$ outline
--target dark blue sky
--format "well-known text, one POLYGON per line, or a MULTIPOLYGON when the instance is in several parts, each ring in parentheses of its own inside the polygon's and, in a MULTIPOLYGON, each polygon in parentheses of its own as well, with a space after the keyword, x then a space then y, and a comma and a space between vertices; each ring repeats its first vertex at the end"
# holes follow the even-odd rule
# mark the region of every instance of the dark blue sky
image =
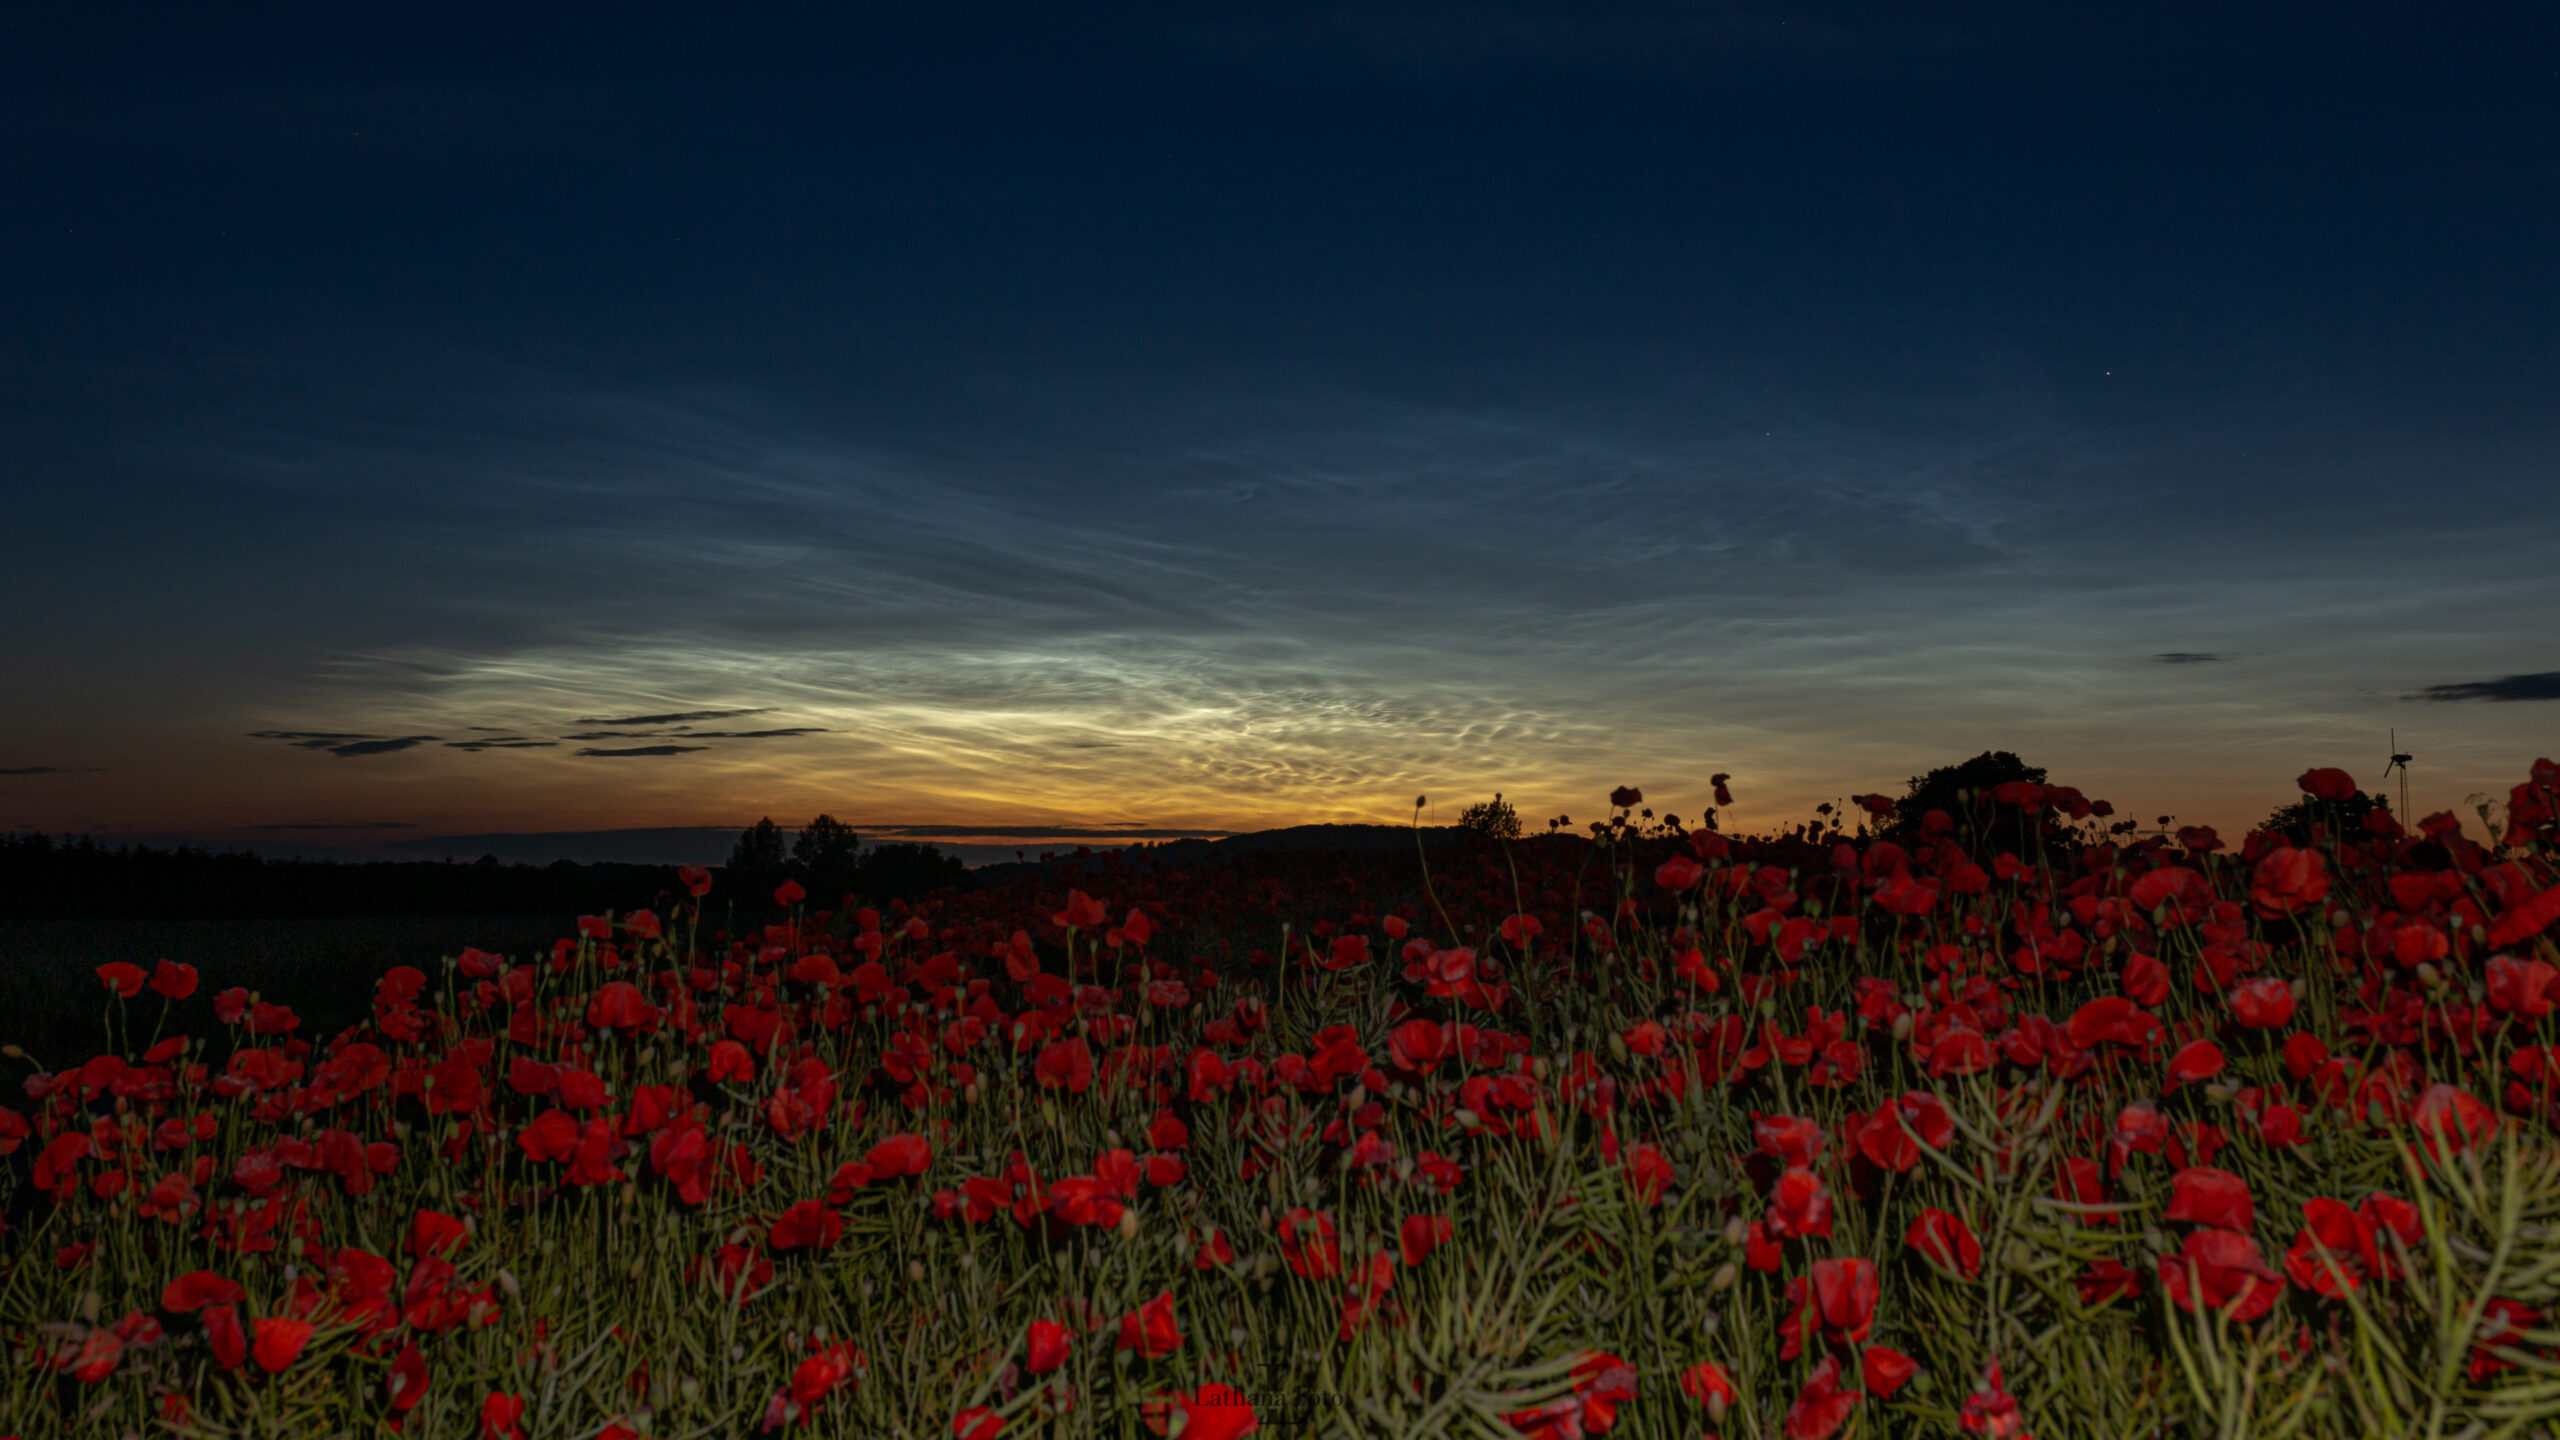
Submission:
POLYGON ((2530 9, 1644 5, 1367 5, 885 13, 782 24, 687 8, 15 9, 0 17, 0 470, 11 518, 0 663, 0 822, 124 834, 363 824, 414 833, 730 823, 826 808, 867 823, 1214 826, 1401 817, 1415 792, 1591 817, 1616 782, 1693 816, 1714 770, 1736 775, 1740 824, 1770 824, 1985 748, 2011 748, 2132 812, 2245 824, 2321 763, 2375 784, 2396 725, 2425 810, 2510 784, 2555 741, 2560 596, 2560 26, 2530 9))

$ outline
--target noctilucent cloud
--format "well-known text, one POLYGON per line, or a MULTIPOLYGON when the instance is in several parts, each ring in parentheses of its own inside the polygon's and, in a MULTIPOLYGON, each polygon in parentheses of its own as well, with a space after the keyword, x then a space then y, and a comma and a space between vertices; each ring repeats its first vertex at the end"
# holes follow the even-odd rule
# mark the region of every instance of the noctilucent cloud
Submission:
POLYGON ((697 7, 323 7, 294 20, 195 7, 13 11, 0 33, 0 486, 6 486, 0 825, 354 851, 402 838, 842 819, 981 840, 1404 819, 1504 792, 1530 818, 1598 819, 1614 784, 1694 820, 1716 771, 1734 775, 1726 828, 1770 828, 1986 749, 2010 749, 2129 815, 2247 828, 2323 764, 2378 790, 2395 729, 2420 814, 2503 792, 2560 739, 2560 77, 2547 13, 2016 5, 1924 20, 1903 6, 1498 4, 867 11, 803 28, 697 7))

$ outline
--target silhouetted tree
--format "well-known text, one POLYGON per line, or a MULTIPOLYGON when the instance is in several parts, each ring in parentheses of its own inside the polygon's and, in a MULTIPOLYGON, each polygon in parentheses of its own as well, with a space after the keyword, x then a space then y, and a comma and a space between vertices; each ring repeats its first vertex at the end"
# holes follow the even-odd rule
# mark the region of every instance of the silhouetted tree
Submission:
POLYGON ((1987 793, 1997 785, 2010 781, 2047 782, 2047 769, 2028 765, 2012 752, 1985 752, 1959 764, 1939 767, 1910 780, 1908 794, 1897 803, 1887 833, 1898 837, 1917 833, 1924 816, 1932 809, 1943 810, 1962 827, 1970 823, 1978 826, 1994 807, 1987 793))
POLYGON ((743 832, 734 848, 727 867, 731 887, 729 893, 743 904, 758 905, 768 902, 771 891, 786 877, 786 851, 782 832, 767 815, 743 832))
POLYGON ((2337 801, 2323 800, 2307 794, 2295 802, 2275 809, 2259 828, 2282 836, 2296 845, 2312 845, 2314 826, 2319 827, 2329 842, 2368 836, 2366 817, 2377 810, 2389 812, 2389 802, 2381 795, 2359 792, 2337 801))
POLYGON ((1521 832, 1521 823, 1516 809, 1497 792, 1491 801, 1465 807, 1458 819, 1459 827, 1493 839, 1504 840, 1519 838, 1521 832))
POLYGON ((892 900, 919 900, 942 888, 968 884, 969 876, 965 865, 957 856, 947 855, 930 844, 904 842, 875 845, 863 852, 858 867, 858 878, 851 888, 864 902, 883 903, 892 900))
POLYGON ((842 895, 855 888, 862 844, 860 835, 823 812, 801 829, 791 848, 791 873, 805 886, 812 904, 823 908, 835 906, 842 895))

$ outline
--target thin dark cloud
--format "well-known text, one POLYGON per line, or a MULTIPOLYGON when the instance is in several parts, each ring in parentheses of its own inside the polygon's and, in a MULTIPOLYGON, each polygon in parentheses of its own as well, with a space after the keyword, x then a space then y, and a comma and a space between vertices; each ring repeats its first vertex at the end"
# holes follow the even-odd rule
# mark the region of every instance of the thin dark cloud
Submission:
POLYGON ((692 746, 662 745, 656 746, 610 749, 586 748, 573 752, 580 757, 644 757, 674 755, 699 751, 711 748, 706 746, 692 746))
POLYGON ((417 828, 416 822, 316 822, 312 823, 271 823, 246 827, 252 832, 371 831, 417 828))
POLYGON ((672 724, 733 717, 766 712, 764 708, 749 708, 615 717, 580 717, 575 723, 583 725, 651 725, 672 724))
POLYGON ((281 740, 297 748, 324 751, 343 758, 393 753, 440 740, 440 735, 418 735, 395 737, 370 736, 362 733, 326 732, 262 731, 250 733, 252 737, 281 740))
POLYGON ((355 757, 394 753, 420 745, 440 741, 440 736, 424 735, 365 741, 328 747, 329 753, 341 757, 355 757))
POLYGON ((576 732, 562 736, 564 740, 587 741, 610 739, 676 738, 691 739, 724 738, 732 739, 789 737, 810 734, 831 733, 824 727, 793 727, 743 732, 708 732, 685 729, 669 732, 598 731, 576 732))
POLYGON ((490 749, 523 749, 556 747, 560 742, 556 740, 536 740, 520 737, 512 737, 504 739, 444 742, 447 748, 453 748, 475 753, 490 749))
POLYGON ((2156 654, 2151 658, 2160 663, 2173 664, 2189 664, 2219 662, 2226 658, 2223 654, 2212 652, 2164 652, 2156 654))
POLYGON ((38 775, 103 773, 98 767, 29 766, 0 768, 0 776, 29 776, 38 775))
POLYGON ((2491 681, 2454 683, 2431 686, 2411 697, 2433 701, 2464 701, 2479 700, 2504 701, 2560 700, 2560 671, 2510 675, 2491 681))

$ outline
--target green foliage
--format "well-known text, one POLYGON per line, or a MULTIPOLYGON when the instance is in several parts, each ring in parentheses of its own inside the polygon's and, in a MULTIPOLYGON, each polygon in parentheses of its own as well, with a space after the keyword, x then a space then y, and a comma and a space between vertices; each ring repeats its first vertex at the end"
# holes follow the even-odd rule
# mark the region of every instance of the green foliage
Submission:
POLYGON ((1460 828, 1497 840, 1518 839, 1522 832, 1521 822, 1516 809, 1497 792, 1491 801, 1471 805, 1461 812, 1458 822, 1460 828))

